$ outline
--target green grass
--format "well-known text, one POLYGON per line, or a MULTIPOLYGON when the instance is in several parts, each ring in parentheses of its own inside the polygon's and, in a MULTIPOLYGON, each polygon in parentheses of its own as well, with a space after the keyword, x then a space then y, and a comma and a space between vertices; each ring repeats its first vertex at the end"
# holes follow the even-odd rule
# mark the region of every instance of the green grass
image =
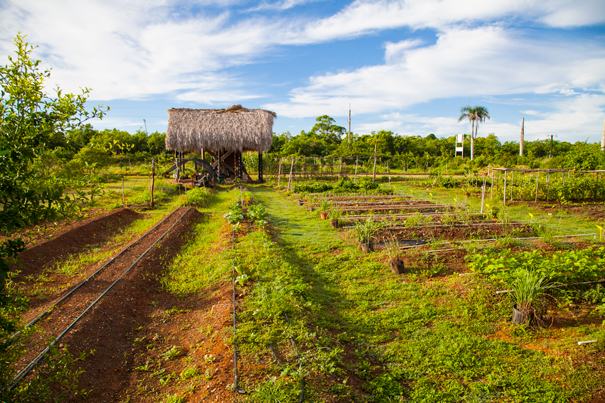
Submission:
POLYGON ((243 380, 247 387, 255 392, 245 399, 252 401, 279 401, 279 396, 290 399, 299 391, 298 377, 306 374, 308 401, 338 400, 347 401, 395 401, 401 397, 414 401, 438 402, 479 401, 530 401, 541 402, 582 400, 602 382, 601 376, 584 364, 569 366, 565 357, 552 356, 523 346, 532 337, 510 331, 509 340, 501 340, 496 333, 507 327, 511 309, 508 299, 495 296, 486 279, 454 276, 432 279, 414 274, 396 277, 375 255, 363 256, 354 246, 341 240, 338 232, 280 195, 259 186, 251 191, 255 197, 266 204, 270 222, 278 231, 279 237, 272 240, 262 233, 253 233, 239 241, 240 263, 257 275, 256 282, 251 285, 241 313, 242 354, 248 359, 254 357, 272 368, 260 381, 243 380), (283 350, 291 369, 285 371, 273 363, 268 348, 269 342, 283 350), (297 342, 303 358, 302 370, 297 369, 293 353, 285 342, 291 334, 297 342), (350 377, 362 379, 361 391, 351 387, 344 380, 350 377), (272 385, 278 380, 284 384, 278 393, 272 385), (289 312, 291 325, 283 319, 281 312, 289 312))

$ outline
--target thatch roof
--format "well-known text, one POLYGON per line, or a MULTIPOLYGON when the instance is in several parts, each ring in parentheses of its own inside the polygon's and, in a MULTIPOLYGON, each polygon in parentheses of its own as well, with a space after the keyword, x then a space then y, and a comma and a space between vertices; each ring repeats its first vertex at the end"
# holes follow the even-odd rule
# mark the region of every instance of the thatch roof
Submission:
POLYGON ((203 148, 208 150, 219 151, 268 151, 272 144, 273 128, 273 123, 276 113, 260 109, 247 109, 238 104, 225 109, 168 109, 169 119, 165 144, 167 149, 179 151, 199 150, 203 148))

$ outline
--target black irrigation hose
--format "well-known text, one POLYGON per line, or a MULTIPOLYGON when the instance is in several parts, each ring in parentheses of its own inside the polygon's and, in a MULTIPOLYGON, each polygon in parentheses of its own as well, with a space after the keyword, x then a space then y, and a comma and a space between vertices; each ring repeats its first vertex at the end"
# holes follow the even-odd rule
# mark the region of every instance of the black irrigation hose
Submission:
MULTIPOLYGON (((237 357, 236 331, 236 297, 235 274, 235 255, 233 259, 232 274, 233 300, 233 335, 234 357, 234 391, 240 394, 245 394, 246 392, 238 388, 238 384, 239 380, 238 378, 237 357)), ((232 250, 235 250, 235 229, 233 229, 232 234, 232 250)))
MULTIPOLYGON (((293 337, 291 335, 290 340, 292 345, 296 353, 299 364, 299 370, 302 369, 302 365, 300 353, 299 352, 294 341, 293 337)), ((301 377, 301 392, 299 396, 299 403, 302 403, 304 399, 305 389, 305 379, 303 374, 301 377)), ((283 312, 288 324, 290 324, 290 321, 286 312, 283 312)))
POLYGON ((104 296, 112 289, 114 285, 136 265, 149 251, 167 235, 170 230, 172 230, 191 209, 190 207, 179 217, 163 235, 159 238, 130 266, 94 301, 90 304, 86 310, 79 316, 48 346, 33 360, 14 378, 9 390, 13 390, 25 376, 27 376, 31 371, 42 359, 59 340, 72 329, 87 312, 104 296))
MULTIPOLYGON (((134 242, 123 249, 120 253, 116 255, 104 265, 98 269, 92 274, 87 278, 76 286, 60 299, 60 300, 53 304, 46 310, 24 326, 28 328, 32 326, 51 312, 56 306, 60 304, 70 296, 77 290, 102 271, 116 259, 126 252, 129 249, 140 241, 151 232, 155 229, 162 224, 174 214, 175 214, 178 208, 173 211, 134 242)), ((19 331, 10 336, 10 340, 14 338, 22 332, 19 331)))

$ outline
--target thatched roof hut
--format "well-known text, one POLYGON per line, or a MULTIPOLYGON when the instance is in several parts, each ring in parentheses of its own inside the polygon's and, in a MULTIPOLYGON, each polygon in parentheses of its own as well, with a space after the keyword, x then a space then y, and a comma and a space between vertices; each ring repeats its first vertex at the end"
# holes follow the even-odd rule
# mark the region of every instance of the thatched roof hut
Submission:
POLYGON ((239 152, 253 151, 264 152, 268 151, 272 144, 273 128, 273 123, 276 113, 260 109, 247 109, 238 104, 225 109, 188 109, 184 108, 168 110, 169 119, 165 144, 167 149, 181 152, 186 151, 197 151, 201 149, 212 150, 224 152, 228 151, 239 152))

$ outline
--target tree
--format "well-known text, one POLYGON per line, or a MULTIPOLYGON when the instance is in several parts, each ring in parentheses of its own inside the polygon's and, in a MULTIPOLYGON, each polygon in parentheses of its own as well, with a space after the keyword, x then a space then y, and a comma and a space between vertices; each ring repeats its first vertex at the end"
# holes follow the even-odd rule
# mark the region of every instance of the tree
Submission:
POLYGON ((343 127, 335 125, 335 120, 327 115, 324 115, 316 118, 316 123, 310 131, 315 134, 328 144, 332 145, 336 145, 340 144, 343 136, 347 130, 343 127))
POLYGON ((475 159, 474 158, 474 143, 477 136, 477 131, 479 126, 479 122, 484 122, 485 120, 490 118, 487 108, 480 106, 471 107, 469 104, 468 106, 462 107, 460 111, 461 114, 458 120, 459 122, 465 119, 469 119, 471 123, 472 128, 471 133, 471 160, 475 159))
MULTIPOLYGON (((103 118, 105 111, 97 107, 88 112, 84 106, 90 90, 85 88, 80 95, 65 94, 57 87, 52 96, 44 92, 44 82, 50 75, 50 70, 40 70, 40 60, 30 60, 30 55, 34 48, 27 43, 24 36, 17 35, 14 41, 17 49, 14 56, 8 56, 9 64, 0 67, 0 206, 0 231, 5 238, 0 244, 0 296, 4 296, 4 288, 9 268, 10 260, 15 258, 25 248, 25 244, 19 237, 12 239, 15 231, 44 220, 53 219, 69 211, 75 200, 63 193, 67 184, 57 177, 39 174, 37 161, 50 148, 49 144, 56 138, 65 138, 65 133, 79 131, 85 129, 84 122, 92 118, 103 118)), ((0 318, 0 339, 14 326, 10 318, 0 318)), ((0 301, 1 305, 7 301, 0 301)))

